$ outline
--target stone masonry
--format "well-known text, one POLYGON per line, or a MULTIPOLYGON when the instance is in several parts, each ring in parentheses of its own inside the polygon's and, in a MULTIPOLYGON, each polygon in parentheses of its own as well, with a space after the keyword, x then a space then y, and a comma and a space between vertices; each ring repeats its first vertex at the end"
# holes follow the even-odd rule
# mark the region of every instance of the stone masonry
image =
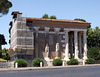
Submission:
POLYGON ((33 60, 35 58, 40 58, 45 59, 45 55, 47 57, 49 58, 45 60, 51 60, 57 57, 61 58, 61 59, 66 61, 72 58, 81 59, 87 59, 87 44, 86 35, 87 27, 91 24, 87 22, 78 21, 74 20, 69 20, 51 19, 34 18, 22 17, 22 13, 15 11, 16 12, 12 12, 13 18, 13 19, 10 23, 10 42, 11 47, 10 48, 8 53, 11 55, 11 60, 15 60, 21 58, 27 60, 33 60), (46 44, 48 47, 48 54, 46 51, 45 53, 46 44), (57 51, 57 44, 59 48, 57 51), (83 34, 83 38, 82 36, 83 34), (47 53, 47 56, 46 55, 47 53))

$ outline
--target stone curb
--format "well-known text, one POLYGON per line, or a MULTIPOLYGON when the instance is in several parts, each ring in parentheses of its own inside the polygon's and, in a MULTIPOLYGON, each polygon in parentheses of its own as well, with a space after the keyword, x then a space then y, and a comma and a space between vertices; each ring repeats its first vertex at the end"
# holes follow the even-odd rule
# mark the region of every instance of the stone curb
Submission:
POLYGON ((96 66, 100 66, 100 64, 91 64, 89 65, 74 65, 62 66, 53 66, 49 67, 51 66, 47 67, 31 67, 19 68, 0 68, 0 71, 15 71, 28 70, 33 70, 46 69, 54 69, 59 68, 57 69, 62 68, 68 68, 81 67, 85 67, 96 66))

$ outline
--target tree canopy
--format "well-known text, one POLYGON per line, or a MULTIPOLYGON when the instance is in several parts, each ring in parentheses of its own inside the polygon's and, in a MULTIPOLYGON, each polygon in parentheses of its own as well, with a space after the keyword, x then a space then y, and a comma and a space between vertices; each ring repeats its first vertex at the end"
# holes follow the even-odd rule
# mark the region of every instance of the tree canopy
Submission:
POLYGON ((75 18, 77 19, 73 19, 76 20, 86 22, 86 20, 78 18, 75 18))
POLYGON ((8 14, 9 10, 9 8, 13 7, 12 6, 12 3, 10 1, 6 0, 0 0, 0 17, 4 15, 8 14))
POLYGON ((97 25, 97 27, 95 27, 95 29, 90 28, 89 30, 88 28, 87 39, 87 43, 89 48, 92 47, 100 47, 100 29, 97 25))
POLYGON ((9 50, 5 48, 1 50, 0 51, 0 58, 2 58, 6 60, 10 60, 10 55, 6 52, 9 50))
POLYGON ((49 19, 57 19, 56 16, 53 15, 49 17, 48 14, 44 14, 42 17, 42 18, 49 19))
POLYGON ((56 16, 50 16, 50 19, 57 19, 56 16))
POLYGON ((88 58, 93 58, 95 60, 100 60, 100 49, 99 51, 100 48, 96 47, 90 47, 88 50, 87 54, 88 58))
POLYGON ((49 19, 49 18, 48 14, 45 14, 41 17, 44 18, 49 19))
POLYGON ((2 45, 8 44, 7 43, 5 40, 5 39, 4 35, 0 34, 0 49, 2 49, 2 45))

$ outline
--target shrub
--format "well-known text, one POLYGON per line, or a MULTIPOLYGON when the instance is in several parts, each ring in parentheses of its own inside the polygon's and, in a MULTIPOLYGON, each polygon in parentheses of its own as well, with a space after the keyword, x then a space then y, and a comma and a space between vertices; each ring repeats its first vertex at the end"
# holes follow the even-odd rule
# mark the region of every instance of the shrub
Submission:
POLYGON ((88 58, 93 58, 95 60, 99 60, 100 58, 100 51, 98 47, 93 47, 89 48, 89 49, 87 53, 88 58))
POLYGON ((56 66, 62 66, 62 62, 64 62, 59 58, 53 60, 53 65, 56 66))
POLYGON ((44 62, 43 59, 37 58, 36 58, 32 61, 32 65, 35 67, 40 67, 40 63, 41 61, 44 66, 44 62))
POLYGON ((22 59, 19 59, 14 62, 14 67, 16 63, 18 63, 18 67, 27 67, 28 63, 27 61, 22 59))
POLYGON ((95 62, 96 61, 92 58, 88 58, 87 60, 86 58, 85 64, 94 64, 95 62))
POLYGON ((68 60, 67 63, 69 65, 78 65, 78 63, 79 63, 77 59, 72 58, 72 60, 71 58, 69 62, 68 60))

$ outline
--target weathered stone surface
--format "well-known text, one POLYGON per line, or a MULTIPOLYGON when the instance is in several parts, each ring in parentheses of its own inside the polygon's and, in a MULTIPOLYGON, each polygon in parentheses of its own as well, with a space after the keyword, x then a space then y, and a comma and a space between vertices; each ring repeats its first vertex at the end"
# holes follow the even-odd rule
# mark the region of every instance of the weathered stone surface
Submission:
MULTIPOLYGON (((17 12, 17 16, 19 17, 13 18, 11 31, 11 45, 11 57, 12 55, 13 59, 22 58, 28 59, 39 58, 37 57, 42 58, 44 59, 45 55, 45 48, 47 43, 49 47, 49 51, 48 56, 50 59, 55 59, 53 58, 58 57, 62 59, 67 60, 73 56, 78 59, 78 53, 79 55, 78 49, 80 48, 78 44, 79 40, 79 36, 78 33, 81 32, 79 31, 84 32, 83 38, 84 36, 84 45, 82 45, 84 49, 84 59, 88 58, 87 57, 87 51, 86 32, 87 28, 90 24, 90 23, 78 21, 71 20, 67 20, 51 19, 32 18, 22 17, 21 16, 21 15, 22 13, 17 12), (57 50, 56 45, 58 42, 59 44, 59 50, 57 50), (70 36, 71 35, 74 37, 70 38, 70 36), (75 53, 74 55, 72 54, 75 53), (70 43, 72 44, 69 44, 70 43)), ((81 39, 83 37, 80 37, 80 41, 81 39)), ((14 13, 13 14, 14 16, 14 13)), ((81 45, 81 42, 80 43, 81 45)))

